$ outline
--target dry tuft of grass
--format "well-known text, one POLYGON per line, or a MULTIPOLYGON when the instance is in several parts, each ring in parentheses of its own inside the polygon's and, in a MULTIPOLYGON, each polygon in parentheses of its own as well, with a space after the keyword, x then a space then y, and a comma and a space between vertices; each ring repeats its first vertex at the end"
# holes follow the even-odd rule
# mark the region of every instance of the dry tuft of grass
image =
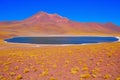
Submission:
POLYGON ((14 72, 10 72, 9 75, 11 76, 15 76, 17 74, 14 72))
POLYGON ((24 73, 28 73, 29 71, 28 67, 27 69, 26 67, 23 72, 24 73))
POLYGON ((44 70, 39 76, 42 76, 43 77, 48 75, 49 74, 48 70, 44 70))
POLYGON ((105 79, 107 79, 111 78, 111 75, 110 74, 106 74, 102 77, 105 79))
POLYGON ((81 73, 80 78, 85 78, 83 79, 89 78, 92 76, 88 73, 84 73, 86 74, 82 74, 81 73))
POLYGON ((71 74, 75 74, 79 72, 79 67, 75 67, 71 68, 71 74))
POLYGON ((15 66, 15 68, 13 69, 18 70, 19 68, 19 66, 15 66))
POLYGON ((23 79, 22 75, 20 73, 17 77, 16 75, 16 80, 20 80, 23 79))
POLYGON ((50 79, 48 80, 59 80, 55 78, 53 78, 55 77, 50 77, 50 79))

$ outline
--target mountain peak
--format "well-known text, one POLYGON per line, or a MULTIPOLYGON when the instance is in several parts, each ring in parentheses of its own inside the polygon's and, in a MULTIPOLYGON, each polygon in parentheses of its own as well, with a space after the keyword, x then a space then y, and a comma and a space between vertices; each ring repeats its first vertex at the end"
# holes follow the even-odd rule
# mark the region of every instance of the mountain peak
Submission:
POLYGON ((37 13, 44 14, 49 14, 47 12, 42 11, 40 12, 37 13))
POLYGON ((104 25, 108 26, 116 26, 114 23, 110 22, 109 22, 104 25))
POLYGON ((43 22, 48 22, 61 23, 67 23, 69 20, 66 18, 59 15, 55 13, 56 14, 51 14, 41 11, 43 12, 39 12, 31 17, 23 21, 27 22, 31 22, 32 24, 32 22, 36 23, 43 22))
POLYGON ((48 13, 46 12, 40 11, 42 12, 38 12, 37 14, 34 15, 48 15, 48 13))

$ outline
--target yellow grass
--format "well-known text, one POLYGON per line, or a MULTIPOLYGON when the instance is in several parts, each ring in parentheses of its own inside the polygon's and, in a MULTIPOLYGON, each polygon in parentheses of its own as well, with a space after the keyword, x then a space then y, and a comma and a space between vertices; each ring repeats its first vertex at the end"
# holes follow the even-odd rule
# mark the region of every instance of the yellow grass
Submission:
POLYGON ((38 80, 120 80, 119 73, 120 75, 120 67, 119 69, 120 63, 120 42, 108 43, 96 44, 86 45, 82 45, 62 46, 44 46, 36 47, 36 45, 15 44, 12 44, 6 43, 2 40, 4 39, 0 39, 0 80, 31 80, 29 79, 38 80))

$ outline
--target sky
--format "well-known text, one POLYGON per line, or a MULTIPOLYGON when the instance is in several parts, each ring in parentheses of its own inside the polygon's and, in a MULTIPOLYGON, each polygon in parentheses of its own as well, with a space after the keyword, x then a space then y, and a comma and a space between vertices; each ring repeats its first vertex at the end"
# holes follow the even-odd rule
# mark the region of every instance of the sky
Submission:
POLYGON ((71 20, 79 22, 98 22, 102 23, 111 22, 119 26, 120 26, 120 0, 0 0, 0 21, 8 21, 19 20, 23 20, 37 13, 43 11, 52 14, 52 13, 56 13, 64 17, 66 17, 71 20))

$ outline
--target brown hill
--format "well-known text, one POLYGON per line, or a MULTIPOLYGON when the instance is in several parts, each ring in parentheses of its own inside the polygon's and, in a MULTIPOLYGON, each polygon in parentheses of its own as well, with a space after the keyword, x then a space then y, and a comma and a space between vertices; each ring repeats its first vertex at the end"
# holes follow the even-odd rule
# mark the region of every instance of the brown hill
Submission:
POLYGON ((17 34, 21 35, 25 34, 29 35, 27 34, 31 35, 52 34, 56 35, 57 34, 120 34, 120 27, 117 26, 112 23, 108 23, 104 24, 100 23, 83 23, 72 21, 64 17, 60 16, 57 14, 49 14, 44 12, 40 12, 36 14, 29 18, 22 21, 5 22, 1 22, 0 25, 1 30, 17 34))

